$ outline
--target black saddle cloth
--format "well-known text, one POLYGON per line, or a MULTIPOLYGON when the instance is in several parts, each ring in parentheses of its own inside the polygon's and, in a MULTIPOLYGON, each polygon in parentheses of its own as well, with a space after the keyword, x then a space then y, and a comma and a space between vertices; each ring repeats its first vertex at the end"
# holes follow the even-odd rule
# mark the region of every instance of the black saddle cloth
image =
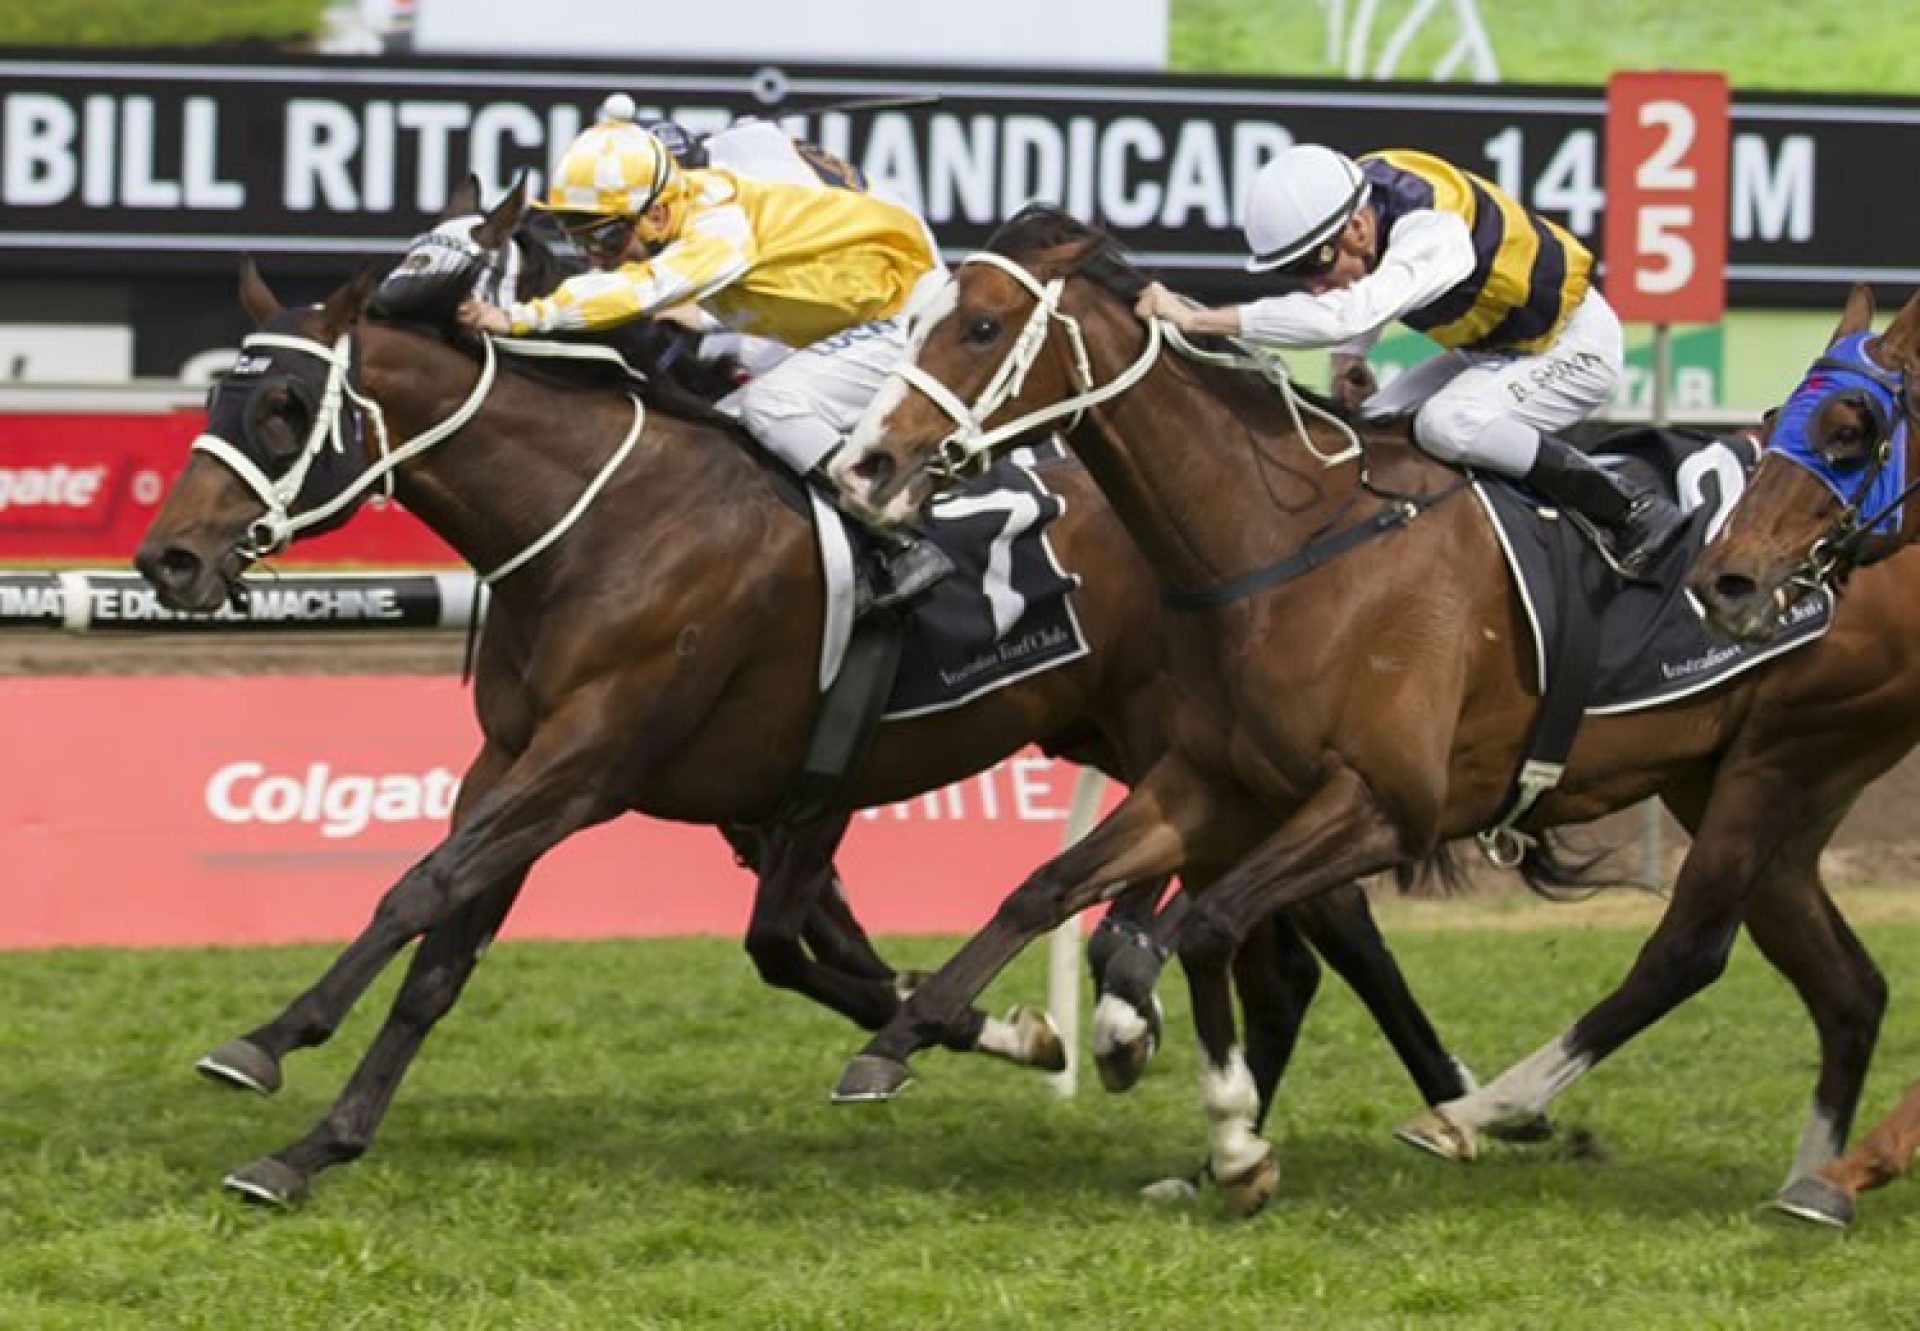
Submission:
MULTIPOLYGON (((922 530, 954 561, 954 571, 914 604, 905 624, 898 671, 883 714, 886 719, 902 719, 950 709, 1037 673, 1077 660, 1090 650, 1069 598, 1080 578, 1062 567, 1047 537, 1047 529, 1064 511, 1064 502, 1044 485, 1045 468, 1073 464, 1056 442, 1012 451, 983 474, 934 502, 922 530)), ((869 539, 856 523, 846 524, 858 561, 870 558, 869 539)))
POLYGON ((1605 465, 1629 468, 1663 486, 1689 516, 1684 533, 1659 558, 1642 582, 1625 582, 1610 570, 1582 526, 1564 517, 1547 517, 1537 496, 1502 478, 1479 476, 1475 488, 1495 528, 1532 629, 1537 693, 1549 675, 1545 644, 1552 643, 1569 589, 1554 586, 1552 543, 1561 543, 1561 566, 1572 571, 1592 603, 1602 604, 1599 661, 1585 710, 1589 713, 1623 713, 1666 704, 1717 685, 1763 661, 1818 639, 1830 625, 1832 603, 1827 595, 1809 598, 1783 615, 1777 640, 1758 648, 1725 642, 1711 635, 1683 583, 1697 555, 1737 499, 1759 454, 1751 439, 1639 427, 1608 435, 1588 445, 1589 452, 1605 465))

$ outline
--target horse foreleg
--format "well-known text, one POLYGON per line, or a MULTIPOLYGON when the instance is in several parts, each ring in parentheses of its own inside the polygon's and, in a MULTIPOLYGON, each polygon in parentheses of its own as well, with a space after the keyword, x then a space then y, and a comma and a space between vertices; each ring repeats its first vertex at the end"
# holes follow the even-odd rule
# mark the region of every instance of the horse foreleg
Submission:
MULTIPOLYGON (((319 983, 302 994, 271 1021, 201 1057, 195 1068, 210 1079, 269 1095, 278 1091, 283 1083, 281 1060, 295 1050, 320 1045, 330 1038, 381 967, 373 965, 334 975, 334 984, 319 983)), ((506 773, 512 759, 490 743, 484 746, 464 774, 449 825, 457 831, 478 800, 506 773)), ((366 930, 348 947, 370 952, 366 930)), ((501 912, 511 908, 511 895, 501 912)))
POLYGON ((1398 833, 1356 772, 1341 766, 1273 833, 1223 877, 1198 895, 1179 935, 1179 953, 1193 997, 1195 1027, 1202 1051, 1201 1099, 1209 1120, 1209 1170, 1231 1208, 1245 1216, 1261 1209, 1277 1185, 1279 1174, 1271 1146, 1259 1133, 1267 1111, 1254 1072, 1239 1047, 1227 977, 1241 943, 1278 911, 1396 862, 1403 854, 1398 833))
POLYGON ((344 952, 317 987, 325 996, 357 995, 383 964, 409 940, 431 930, 388 1019, 332 1110, 310 1134, 292 1146, 229 1177, 229 1184, 253 1196, 290 1200, 304 1193, 312 1172, 364 1152, 415 1048, 458 994, 480 946, 504 918, 526 873, 540 855, 569 835, 617 813, 624 803, 610 788, 610 772, 638 770, 629 735, 605 724, 608 699, 595 693, 581 697, 541 727, 528 746, 485 793, 474 799, 463 823, 382 898, 369 928, 344 952))
POLYGON ((908 998, 900 1011, 845 1068, 831 1095, 836 1103, 889 1100, 911 1080, 907 1062, 913 1053, 936 1042, 965 1049, 981 1042, 967 1039, 968 1006, 1025 944, 1125 883, 1179 870, 1186 854, 1186 837, 1204 824, 1205 791, 1177 764, 1164 759, 1089 835, 1036 871, 1001 904, 990 922, 908 998))
POLYGON ((425 934, 387 1018, 329 1113, 298 1143, 227 1174, 223 1185, 254 1200, 290 1206, 305 1197, 312 1175, 329 1166, 357 1159, 369 1144, 406 1071, 435 1023, 453 1007, 485 948, 506 917, 524 881, 524 874, 473 902, 425 934))

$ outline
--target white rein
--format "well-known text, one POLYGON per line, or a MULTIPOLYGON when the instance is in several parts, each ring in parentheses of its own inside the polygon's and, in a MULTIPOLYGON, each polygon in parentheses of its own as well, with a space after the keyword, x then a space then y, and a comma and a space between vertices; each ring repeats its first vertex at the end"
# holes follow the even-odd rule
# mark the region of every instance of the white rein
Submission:
POLYGON ((1209 352, 1194 346, 1175 326, 1160 319, 1148 320, 1146 343, 1139 357, 1108 383, 1096 386, 1080 321, 1059 308, 1066 278, 1057 276, 1044 284, 1019 264, 994 252, 974 252, 960 264, 984 264, 1004 271, 1032 295, 1036 304, 1005 358, 970 406, 945 384, 909 360, 889 372, 933 401, 956 425, 937 447, 927 470, 954 478, 984 466, 992 449, 1052 421, 1072 415, 1068 430, 1078 423, 1086 410, 1119 396, 1144 378, 1159 358, 1163 340, 1185 356, 1197 361, 1260 375, 1278 390, 1306 450, 1327 468, 1361 456, 1360 439, 1344 420, 1298 395, 1284 360, 1237 340, 1235 353, 1209 352), (988 431, 983 422, 1020 393, 1045 344, 1051 325, 1057 322, 1066 330, 1080 391, 1057 403, 1025 414, 988 431), (1347 447, 1329 455, 1313 444, 1302 410, 1329 422, 1347 441, 1347 447))

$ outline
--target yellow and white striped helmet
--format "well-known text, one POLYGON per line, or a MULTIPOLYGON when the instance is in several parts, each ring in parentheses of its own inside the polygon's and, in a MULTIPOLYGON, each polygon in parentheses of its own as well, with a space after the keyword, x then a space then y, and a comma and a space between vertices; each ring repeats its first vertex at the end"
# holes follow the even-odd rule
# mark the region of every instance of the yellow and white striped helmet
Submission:
POLYGON ((636 218, 658 202, 673 202, 684 188, 680 171, 669 150, 653 135, 630 120, 607 119, 582 132, 568 148, 555 170, 545 206, 552 211, 584 215, 636 218))

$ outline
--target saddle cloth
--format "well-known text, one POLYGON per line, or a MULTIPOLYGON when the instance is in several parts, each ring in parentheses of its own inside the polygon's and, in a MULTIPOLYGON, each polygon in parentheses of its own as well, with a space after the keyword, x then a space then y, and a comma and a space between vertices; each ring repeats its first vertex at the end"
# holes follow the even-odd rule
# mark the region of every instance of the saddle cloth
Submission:
POLYGON ((1723 682, 1760 663, 1818 639, 1831 624, 1831 594, 1808 598, 1781 616, 1779 637, 1759 648, 1726 642, 1711 634, 1683 582, 1697 555, 1723 524, 1759 455, 1753 442, 1743 437, 1720 438, 1687 431, 1636 428, 1607 436, 1592 446, 1594 458, 1606 465, 1640 469, 1641 476, 1656 477, 1690 517, 1682 536, 1664 552, 1646 581, 1627 583, 1612 573, 1578 524, 1543 511, 1539 499, 1500 478, 1479 476, 1473 487, 1494 529, 1521 600, 1532 638, 1536 693, 1543 692, 1548 674, 1546 644, 1553 641, 1565 591, 1554 586, 1549 542, 1563 542, 1562 560, 1589 589, 1612 588, 1601 615, 1599 663, 1585 711, 1589 714, 1626 713, 1672 703, 1723 682))
MULTIPOLYGON (((1014 450, 985 473, 933 503, 924 530, 954 563, 955 570, 913 605, 904 627, 899 668, 882 719, 898 720, 947 710, 1033 675, 1083 657, 1090 650, 1068 595, 1080 580, 1062 568, 1047 536, 1047 528, 1064 510, 1064 501, 1046 488, 1037 466, 1066 457, 1058 442, 1014 450)), ((823 693, 838 674, 853 622, 855 560, 865 534, 814 494, 811 498, 828 594, 819 681, 823 693)))

